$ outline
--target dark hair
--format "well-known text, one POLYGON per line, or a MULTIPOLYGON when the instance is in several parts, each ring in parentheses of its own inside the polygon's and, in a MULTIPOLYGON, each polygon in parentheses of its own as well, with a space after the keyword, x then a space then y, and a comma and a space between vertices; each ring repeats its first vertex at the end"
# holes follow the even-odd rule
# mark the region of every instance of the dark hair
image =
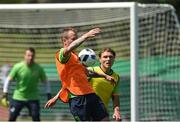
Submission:
POLYGON ((25 50, 27 51, 28 50, 34 54, 35 56, 35 49, 33 47, 29 47, 25 50))
POLYGON ((101 57, 102 53, 105 52, 111 52, 115 58, 116 56, 116 54, 114 50, 110 48, 104 48, 103 50, 99 52, 99 57, 101 57))
POLYGON ((67 38, 67 35, 69 31, 73 31, 73 32, 77 33, 77 30, 75 28, 71 27, 66 27, 68 28, 64 28, 63 31, 61 35, 61 39, 62 41, 67 38))

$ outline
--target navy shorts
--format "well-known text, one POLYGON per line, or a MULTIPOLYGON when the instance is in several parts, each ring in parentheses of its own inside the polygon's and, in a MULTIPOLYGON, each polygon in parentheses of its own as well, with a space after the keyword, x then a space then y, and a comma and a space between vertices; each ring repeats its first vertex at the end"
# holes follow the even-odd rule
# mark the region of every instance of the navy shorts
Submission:
POLYGON ((27 107, 29 111, 30 116, 32 116, 32 120, 35 121, 40 121, 40 108, 39 101, 37 100, 33 100, 23 101, 12 99, 10 103, 10 110, 9 121, 16 121, 17 118, 19 114, 23 107, 27 107))
POLYGON ((75 120, 78 121, 100 121, 106 117, 108 117, 109 116, 107 111, 103 103, 99 97, 94 93, 90 94, 89 94, 75 97, 70 99, 69 103, 70 109, 71 112, 74 117, 75 120))

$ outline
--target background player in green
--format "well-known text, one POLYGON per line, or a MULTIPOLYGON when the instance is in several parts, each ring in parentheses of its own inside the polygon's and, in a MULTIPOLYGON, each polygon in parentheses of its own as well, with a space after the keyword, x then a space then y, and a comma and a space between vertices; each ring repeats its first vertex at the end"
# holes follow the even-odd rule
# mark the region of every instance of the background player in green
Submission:
POLYGON ((93 87, 93 88, 95 92, 101 99, 105 105, 108 111, 108 106, 111 98, 112 98, 113 106, 113 118, 117 121, 121 120, 120 110, 119 101, 119 87, 118 89, 119 83, 119 75, 112 70, 112 68, 111 68, 114 62, 116 54, 115 53, 111 48, 104 48, 99 54, 99 58, 100 66, 93 67, 89 67, 88 69, 100 74, 102 74, 104 73, 108 75, 113 77, 116 83, 114 84, 110 83, 109 81, 102 77, 97 78, 91 77, 89 79, 90 82, 93 87))
POLYGON ((46 85, 47 96, 49 100, 51 97, 50 90, 50 86, 49 82, 48 82, 44 71, 42 67, 34 61, 35 57, 35 49, 33 48, 29 48, 25 50, 24 61, 22 61, 14 65, 7 78, 4 84, 3 90, 4 94, 4 98, 5 96, 7 98, 8 91, 9 81, 14 80, 17 82, 16 85, 15 91, 14 91, 12 99, 10 102, 10 108, 9 113, 10 111, 9 117, 9 121, 15 121, 16 119, 23 107, 27 107, 28 108, 33 121, 40 121, 40 113, 39 96, 38 85, 40 81, 44 82, 46 85))

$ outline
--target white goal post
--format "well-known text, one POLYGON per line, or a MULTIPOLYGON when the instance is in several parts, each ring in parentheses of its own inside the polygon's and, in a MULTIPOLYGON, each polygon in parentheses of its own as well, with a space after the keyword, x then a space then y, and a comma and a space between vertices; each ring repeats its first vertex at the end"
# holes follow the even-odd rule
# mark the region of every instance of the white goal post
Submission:
MULTIPOLYGON (((53 69, 54 67, 54 51, 63 45, 59 45, 59 35, 63 27, 73 26, 77 27, 81 34, 92 28, 100 26, 103 32, 95 39, 85 42, 80 49, 84 47, 89 47, 93 49, 97 52, 101 49, 107 46, 114 49, 117 53, 117 60, 114 65, 113 70, 117 71, 121 76, 129 77, 124 79, 130 81, 130 85, 124 90, 128 93, 122 93, 122 103, 124 114, 130 115, 131 121, 150 120, 175 120, 180 120, 177 114, 180 110, 176 108, 180 99, 176 94, 180 88, 176 85, 180 83, 179 69, 180 39, 179 23, 173 7, 169 5, 153 4, 149 5, 143 4, 139 4, 135 2, 108 2, 104 3, 75 3, 53 4, 0 4, 0 16, 3 16, 0 20, 0 66, 8 60, 13 64, 21 59, 21 55, 25 48, 29 46, 34 46, 37 50, 37 62, 42 63, 49 73, 50 79, 57 79, 57 75, 53 69), (170 89, 170 93, 166 93, 166 89, 170 89), (131 104, 128 107, 127 103, 131 104), (13 54, 15 51, 16 55, 13 54)), ((127 84, 127 82, 122 82, 122 85, 127 84)), ((123 91, 123 86, 120 87, 123 91)))
POLYGON ((131 120, 133 121, 137 121, 138 119, 138 100, 137 102, 138 96, 137 94, 138 90, 138 86, 137 81, 138 83, 137 76, 138 69, 137 62, 137 55, 138 47, 137 49, 138 35, 138 23, 137 18, 138 20, 137 11, 137 3, 133 2, 121 2, 123 3, 117 2, 113 2, 115 3, 80 3, 62 4, 20 4, 14 5, 8 4, 0 5, 0 10, 11 9, 13 10, 14 9, 18 10, 23 9, 21 10, 28 9, 91 9, 98 8, 96 9, 105 8, 119 8, 121 7, 130 9, 130 24, 131 22, 130 28, 130 32, 131 56, 131 120))

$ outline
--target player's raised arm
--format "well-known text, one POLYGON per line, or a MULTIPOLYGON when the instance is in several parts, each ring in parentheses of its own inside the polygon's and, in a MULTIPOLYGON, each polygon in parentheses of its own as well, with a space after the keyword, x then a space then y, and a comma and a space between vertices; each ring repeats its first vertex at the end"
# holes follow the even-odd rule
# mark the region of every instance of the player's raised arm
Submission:
POLYGON ((67 32, 69 33, 67 38, 66 36, 63 40, 64 46, 65 48, 63 52, 63 56, 67 56, 68 54, 79 46, 88 38, 96 36, 96 34, 100 33, 100 28, 96 28, 94 29, 93 29, 88 32, 84 34, 80 37, 77 39, 77 34, 75 32, 71 31, 67 32))

